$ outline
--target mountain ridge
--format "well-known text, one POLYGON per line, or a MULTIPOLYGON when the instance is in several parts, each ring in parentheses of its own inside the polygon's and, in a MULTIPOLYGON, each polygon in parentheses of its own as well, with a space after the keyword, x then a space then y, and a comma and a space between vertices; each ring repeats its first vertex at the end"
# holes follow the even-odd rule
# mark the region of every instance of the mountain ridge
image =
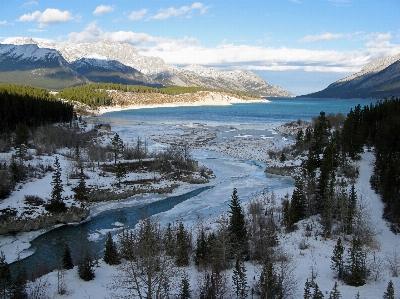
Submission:
POLYGON ((135 69, 143 74, 143 78, 147 77, 144 84, 161 84, 165 86, 195 86, 213 89, 219 89, 253 93, 259 94, 265 96, 291 97, 294 96, 281 87, 271 85, 254 73, 240 70, 224 71, 212 68, 207 68, 203 66, 193 66, 179 67, 166 64, 165 61, 158 57, 140 55, 132 45, 125 43, 112 42, 105 40, 94 43, 81 43, 59 42, 60 43, 47 42, 30 38, 15 38, 14 40, 8 39, 4 42, 6 42, 21 46, 34 43, 37 47, 57 50, 64 59, 71 65, 82 59, 93 59, 93 68, 98 68, 95 61, 104 60, 111 60, 116 61, 128 67, 135 69))
POLYGON ((375 59, 366 64, 361 71, 336 81, 321 91, 301 96, 299 97, 342 98, 382 98, 400 95, 400 53, 393 56, 375 59))

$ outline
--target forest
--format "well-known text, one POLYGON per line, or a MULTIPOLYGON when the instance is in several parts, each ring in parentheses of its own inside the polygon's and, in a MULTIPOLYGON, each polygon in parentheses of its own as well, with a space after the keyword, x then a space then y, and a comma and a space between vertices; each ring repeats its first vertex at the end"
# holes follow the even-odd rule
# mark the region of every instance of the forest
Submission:
MULTIPOLYGON (((143 218, 135 228, 124 230, 113 238, 108 234, 103 256, 104 262, 118 268, 109 287, 114 293, 114 298, 227 298, 233 293, 239 298, 295 298, 298 290, 297 279, 293 275, 294 265, 288 253, 280 247, 278 234, 297 231, 299 221, 315 216, 321 229, 319 237, 338 240, 331 254, 332 276, 347 285, 362 286, 379 275, 379 268, 367 259, 367 249, 375 246, 375 231, 367 221, 360 194, 355 191, 354 185, 358 175, 356 164, 364 150, 373 151, 376 158, 370 182, 385 204, 384 216, 391 224, 391 229, 397 234, 400 230, 400 145, 398 129, 400 124, 400 98, 391 98, 363 107, 357 106, 348 113, 347 117, 327 115, 322 111, 305 130, 299 130, 293 145, 280 153, 280 160, 284 161, 291 156, 303 156, 303 164, 294 171, 295 185, 293 194, 277 199, 273 192, 242 204, 237 189, 232 190, 227 213, 222 214, 209 225, 201 223, 195 228, 188 228, 181 220, 163 226, 157 218, 143 218), (201 277, 197 286, 191 285, 184 268, 194 264, 201 277), (260 268, 259 275, 252 279, 246 275, 246 265, 249 261, 260 268), (226 275, 228 269, 232 270, 232 276, 226 275)), ((148 155, 145 142, 138 139, 136 148, 125 148, 117 133, 110 141, 109 147, 101 147, 88 141, 94 132, 81 132, 75 127, 57 127, 50 124, 60 122, 69 122, 73 117, 72 105, 56 101, 45 93, 41 95, 38 90, 7 91, 5 87, 2 93, 2 105, 12 99, 22 99, 21 107, 30 101, 40 100, 49 103, 60 103, 58 116, 52 119, 44 113, 38 114, 42 118, 34 119, 25 108, 18 110, 21 114, 18 122, 12 123, 10 118, 2 117, 2 121, 14 137, 11 141, 6 132, 2 132, 3 144, 8 144, 7 151, 13 146, 16 150, 14 166, 1 164, 0 174, 9 179, 24 179, 17 176, 27 154, 24 145, 35 142, 39 151, 54 152, 54 146, 71 148, 71 156, 80 165, 74 170, 79 182, 75 189, 78 200, 87 201, 89 193, 85 184, 83 152, 91 159, 87 166, 92 167, 101 161, 109 161, 108 165, 104 164, 104 172, 112 172, 116 176, 117 184, 121 183, 129 163, 117 163, 120 158, 137 160, 144 165, 143 157, 150 158, 158 168, 167 167, 179 176, 184 169, 189 156, 179 156, 185 149, 170 148, 160 157, 148 155), (50 144, 49 139, 58 141, 50 144), (47 138, 39 138, 47 133, 47 138)), ((22 268, 12 275, 2 253, 0 257, 0 284, 3 291, 3 298, 42 298, 32 296, 32 289, 43 287, 39 284, 27 283, 27 275, 22 268)), ((70 249, 66 247, 62 260, 62 269, 70 269, 76 264, 79 277, 86 281, 95 279, 96 254, 89 251, 80 252, 78 259, 72 261, 70 249)), ((302 297, 308 299, 324 298, 324 294, 315 281, 315 272, 304 286, 302 297)), ((45 171, 53 171, 53 202, 63 202, 60 197, 59 166, 58 162, 45 171)), ((399 276, 400 259, 393 257, 392 276, 399 276)), ((335 282, 329 294, 330 299, 342 297, 335 282)), ((394 298, 394 287, 390 280, 385 294, 383 298, 394 298)), ((317 230, 311 225, 305 229, 312 236, 317 230)), ((61 283, 60 294, 65 290, 65 284, 61 283)), ((6 191, 10 192, 15 185, 10 185, 6 191)), ((308 247, 305 242, 298 247, 308 247)))

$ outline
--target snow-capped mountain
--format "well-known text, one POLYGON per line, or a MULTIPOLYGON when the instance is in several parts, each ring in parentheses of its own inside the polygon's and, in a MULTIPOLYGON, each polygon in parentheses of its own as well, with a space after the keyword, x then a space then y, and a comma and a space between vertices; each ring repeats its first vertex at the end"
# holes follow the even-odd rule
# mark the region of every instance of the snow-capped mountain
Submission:
MULTIPOLYGON (((138 52, 133 46, 125 43, 111 42, 106 40, 94 43, 72 43, 68 42, 52 43, 40 40, 35 40, 31 38, 18 38, 4 41, 16 45, 36 44, 38 47, 57 50, 64 58, 69 63, 74 66, 77 65, 82 66, 82 63, 76 64, 77 61, 84 61, 86 68, 90 64, 99 71, 99 62, 110 61, 115 61, 128 67, 135 69, 153 81, 143 83, 146 84, 162 84, 165 86, 198 86, 210 88, 236 91, 257 93, 266 96, 279 96, 283 97, 292 96, 290 93, 279 87, 270 85, 260 77, 251 72, 245 72, 241 70, 223 71, 216 69, 212 69, 193 65, 181 68, 174 66, 167 65, 161 58, 141 55, 138 52)), ((110 71, 112 70, 104 64, 105 68, 110 71)), ((121 67, 114 64, 117 68, 121 69, 121 67)))
POLYGON ((326 89, 312 94, 306 95, 303 97, 315 97, 350 98, 381 98, 395 96, 400 96, 400 53, 394 56, 376 59, 366 64, 360 72, 354 74, 339 80, 329 85, 326 89))
POLYGON ((75 71, 66 60, 62 57, 58 51, 51 49, 40 48, 35 44, 18 45, 6 44, 0 44, 0 82, 9 83, 19 83, 48 88, 61 88, 90 82, 87 79, 75 71))

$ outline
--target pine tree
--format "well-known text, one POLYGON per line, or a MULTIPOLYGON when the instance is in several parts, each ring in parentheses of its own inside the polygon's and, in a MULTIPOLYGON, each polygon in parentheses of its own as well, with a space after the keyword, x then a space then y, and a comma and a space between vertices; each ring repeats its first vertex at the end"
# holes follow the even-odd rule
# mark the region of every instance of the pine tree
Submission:
POLYGON ((119 254, 115 243, 112 239, 111 233, 109 232, 108 232, 106 241, 105 246, 105 250, 103 259, 104 261, 105 262, 110 265, 117 265, 121 263, 119 254))
POLYGON ((290 205, 291 223, 293 224, 305 218, 306 216, 306 197, 304 193, 304 189, 303 184, 300 178, 297 178, 295 184, 295 188, 293 192, 290 205))
POLYGON ((312 299, 323 299, 324 297, 322 292, 319 288, 318 284, 316 282, 314 285, 314 291, 312 299))
POLYGON ((63 189, 61 177, 61 169, 59 161, 57 155, 56 157, 53 166, 55 170, 52 176, 53 182, 52 180, 51 185, 53 185, 53 188, 51 194, 51 201, 49 205, 45 208, 51 212, 53 212, 58 213, 63 212, 66 210, 66 206, 63 200, 62 195, 63 189))
POLYGON ((244 266, 243 262, 238 259, 236 259, 236 263, 233 272, 232 280, 235 287, 236 294, 236 298, 238 298, 243 299, 247 297, 248 291, 247 281, 246 274, 246 270, 244 266))
POLYGON ((94 279, 95 277, 95 275, 93 267, 93 263, 89 254, 90 253, 86 253, 85 257, 78 263, 78 274, 81 279, 85 281, 89 281, 94 279))
POLYGON ((83 172, 83 168, 82 167, 80 173, 79 177, 79 181, 77 186, 74 191, 75 191, 75 196, 74 194, 75 199, 79 200, 79 201, 83 202, 88 200, 88 191, 86 187, 85 176, 83 172))
POLYGON ((390 280, 388 284, 388 286, 386 292, 384 294, 383 299, 395 299, 394 292, 394 288, 392 280, 390 280))
POLYGON ((171 223, 168 223, 165 234, 164 235, 164 244, 167 256, 175 256, 176 239, 175 238, 173 232, 171 223))
POLYGON ((331 258, 331 268, 335 273, 337 278, 339 279, 343 279, 344 277, 344 259, 343 261, 344 248, 341 241, 341 238, 339 238, 335 247, 333 251, 333 255, 331 258))
POLYGON ((66 244, 62 260, 63 269, 68 270, 73 268, 74 267, 71 255, 71 252, 69 247, 68 244, 66 244))
POLYGON ((187 299, 192 298, 191 294, 192 292, 190 289, 190 284, 187 274, 183 275, 180 283, 179 290, 178 298, 181 299, 187 299))
POLYGON ((240 204, 240 201, 237 195, 237 190, 238 189, 234 188, 233 193, 231 197, 231 201, 229 206, 230 208, 229 214, 230 214, 229 224, 228 228, 231 242, 235 252, 233 253, 238 257, 245 255, 247 255, 248 251, 248 237, 245 220, 245 216, 243 212, 242 208, 240 204))
POLYGON ((200 234, 197 236, 195 254, 195 264, 198 266, 202 264, 206 260, 207 254, 207 242, 206 237, 204 231, 204 229, 201 229, 200 234))
POLYGON ((348 234, 352 234, 353 230, 354 218, 356 211, 357 199, 357 195, 356 193, 354 184, 352 184, 347 211, 346 220, 346 233, 348 234))
POLYGON ((338 285, 336 281, 334 287, 332 290, 330 294, 329 299, 338 299, 342 297, 338 289, 338 285))
POLYGON ((366 264, 366 253, 362 250, 362 246, 361 242, 359 238, 353 237, 352 247, 348 249, 348 258, 347 262, 345 266, 345 279, 347 284, 354 286, 361 286, 365 284, 366 277, 367 273, 366 264))
POLYGON ((311 299, 312 297, 311 290, 310 290, 312 286, 312 282, 309 281, 307 277, 307 279, 305 285, 303 299, 311 299))
POLYGON ((355 298, 356 299, 360 299, 360 295, 358 291, 355 298))
POLYGON ((178 267, 182 267, 190 265, 189 264, 190 243, 190 239, 189 234, 187 231, 184 226, 183 222, 180 222, 178 226, 178 230, 176 236, 176 260, 175 262, 178 267))
POLYGON ((261 298, 277 298, 279 292, 278 287, 278 280, 277 275, 272 262, 270 259, 266 259, 263 266, 261 275, 260 276, 260 288, 261 298))
POLYGON ((23 299, 28 298, 27 292, 26 289, 27 275, 25 267, 18 267, 16 275, 12 281, 11 286, 10 284, 9 298, 12 299, 23 299))
POLYGON ((5 260, 5 256, 2 250, 0 253, 0 283, 1 289, 0 291, 2 295, 2 298, 6 298, 7 290, 9 286, 11 280, 11 276, 9 266, 7 262, 5 260))
POLYGON ((116 173, 115 173, 117 181, 117 185, 120 186, 122 179, 126 178, 126 170, 125 165, 118 162, 117 166, 116 167, 116 173))
POLYGON ((124 145, 122 140, 118 134, 119 133, 116 133, 111 142, 114 156, 114 164, 116 165, 117 160, 121 152, 123 151, 124 145))

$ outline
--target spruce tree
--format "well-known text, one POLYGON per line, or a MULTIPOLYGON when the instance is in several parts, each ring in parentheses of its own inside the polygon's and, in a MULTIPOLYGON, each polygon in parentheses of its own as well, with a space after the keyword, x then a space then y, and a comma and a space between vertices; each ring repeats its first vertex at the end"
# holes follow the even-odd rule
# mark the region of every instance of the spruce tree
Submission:
POLYGON ((348 206, 347 210, 346 221, 346 233, 348 234, 352 234, 353 230, 354 218, 356 211, 357 199, 357 195, 356 193, 354 184, 352 184, 350 193, 348 206))
POLYGON ((116 173, 115 173, 117 181, 117 185, 120 186, 122 179, 126 178, 126 170, 125 165, 118 162, 117 166, 116 167, 116 173))
POLYGON ((117 265, 121 263, 119 254, 115 243, 112 239, 111 233, 109 232, 108 232, 106 241, 105 246, 105 250, 103 259, 104 261, 105 262, 110 265, 117 265))
POLYGON ((277 297, 279 293, 278 282, 278 278, 272 261, 268 258, 267 258, 264 263, 260 277, 260 288, 261 298, 275 298, 277 297))
POLYGON ((46 209, 52 212, 58 213, 63 212, 66 210, 66 206, 63 200, 62 195, 63 189, 61 175, 61 169, 59 161, 57 156, 56 156, 54 164, 53 163, 54 171, 52 177, 53 180, 50 184, 54 186, 53 187, 51 194, 51 200, 50 204, 47 205, 46 209))
POLYGON ((82 202, 88 200, 88 191, 86 187, 85 176, 83 172, 83 168, 81 168, 79 177, 79 181, 77 186, 74 191, 75 191, 75 196, 74 194, 75 199, 76 199, 82 202))
POLYGON ((362 245, 360 239, 354 236, 352 244, 352 247, 348 249, 348 258, 347 262, 345 266, 345 276, 346 283, 352 286, 361 286, 365 284, 367 274, 366 263, 366 254, 362 249, 362 245))
POLYGON ((176 260, 175 262, 178 267, 182 267, 187 266, 189 265, 190 243, 190 238, 189 234, 185 228, 183 222, 179 222, 178 228, 176 236, 176 260))
POLYGON ((235 289, 236 294, 236 298, 238 298, 243 299, 247 297, 248 291, 247 281, 246 274, 246 270, 244 266, 243 262, 238 259, 236 259, 235 267, 233 271, 233 275, 232 278, 235 289))
POLYGON ((384 294, 383 299, 395 299, 394 292, 394 288, 392 280, 390 280, 388 284, 388 286, 386 292, 384 294))
POLYGON ((196 266, 202 265, 205 261, 208 253, 207 250, 207 242, 205 234, 204 229, 201 229, 200 234, 197 236, 195 254, 195 262, 196 266))
POLYGON ((11 276, 9 266, 7 262, 5 260, 5 256, 2 250, 0 253, 0 285, 1 289, 0 291, 2 295, 2 298, 6 298, 7 290, 9 286, 11 280, 11 276))
POLYGON ((324 297, 323 293, 322 292, 319 288, 318 284, 316 283, 314 283, 314 291, 312 299, 323 299, 324 297))
POLYGON ((85 281, 89 281, 94 279, 95 277, 95 275, 93 267, 93 263, 92 261, 89 253, 86 253, 86 254, 82 260, 78 263, 78 274, 81 279, 85 281))
POLYGON ((309 281, 307 277, 307 279, 305 285, 303 297, 303 299, 311 299, 312 297, 311 290, 312 284, 313 283, 309 281))
POLYGON ((114 159, 114 164, 116 165, 117 160, 121 152, 123 151, 124 145, 122 140, 118 134, 119 133, 116 133, 111 142, 113 151, 114 159))
POLYGON ((181 299, 187 299, 192 298, 191 294, 192 292, 190 289, 190 284, 187 274, 183 275, 180 283, 179 290, 178 298, 181 299))
POLYGON ((165 234, 164 235, 164 244, 167 256, 175 256, 176 239, 173 233, 173 231, 171 223, 168 223, 165 234))
POLYGON ((73 268, 74 267, 71 255, 71 252, 69 247, 68 244, 66 244, 62 260, 63 269, 68 270, 73 268))
POLYGON ((15 276, 12 280, 9 290, 9 298, 12 299, 24 299, 28 298, 28 295, 26 289, 27 275, 25 267, 18 267, 17 272, 15 276))
POLYGON ((336 281, 334 287, 332 290, 330 294, 329 299, 338 299, 342 297, 338 289, 338 285, 336 281))
POLYGON ((248 254, 248 237, 245 220, 245 216, 241 206, 240 201, 237 195, 237 190, 238 189, 234 188, 229 207, 231 208, 229 212, 230 216, 229 221, 229 225, 228 229, 231 243, 234 250, 233 254, 239 257, 243 256, 248 254))
POLYGON ((333 251, 333 255, 331 258, 331 268, 335 273, 337 278, 339 279, 343 279, 344 277, 344 261, 343 256, 345 247, 344 249, 341 240, 340 236, 335 247, 333 251))

